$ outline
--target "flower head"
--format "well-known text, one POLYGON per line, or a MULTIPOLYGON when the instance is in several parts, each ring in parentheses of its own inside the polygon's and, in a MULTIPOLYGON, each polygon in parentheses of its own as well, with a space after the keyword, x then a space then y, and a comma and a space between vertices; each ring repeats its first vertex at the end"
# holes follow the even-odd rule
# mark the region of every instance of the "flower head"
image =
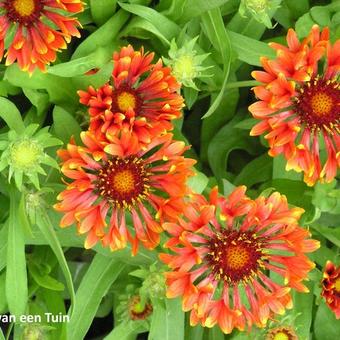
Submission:
POLYGON ((126 286, 124 293, 120 294, 118 298, 119 300, 118 306, 116 308, 116 315, 119 321, 130 324, 136 321, 140 322, 144 321, 144 325, 148 328, 149 318, 153 311, 153 307, 151 302, 149 299, 145 299, 139 294, 137 288, 130 284, 126 286))
POLYGON ((161 258, 172 270, 166 274, 168 288, 167 297, 183 296, 183 309, 187 311, 191 310, 191 324, 195 325, 200 322, 203 326, 211 327, 218 323, 224 333, 230 333, 235 327, 243 331, 247 323, 249 328, 254 324, 262 328, 274 314, 283 314, 286 308, 292 308, 292 302, 289 292, 291 288, 304 292, 309 291, 302 282, 314 265, 304 253, 313 251, 319 247, 318 241, 308 239, 309 232, 298 225, 298 219, 303 212, 301 208, 289 208, 285 197, 276 192, 266 198, 261 196, 254 201, 245 195, 246 187, 239 187, 227 197, 219 197, 215 188, 211 193, 209 202, 201 195, 194 195, 192 205, 188 207, 176 223, 164 223, 163 227, 172 236, 165 246, 170 249, 170 254, 161 254, 161 258), (267 271, 277 274, 274 279, 267 271))
POLYGON ((66 189, 57 197, 61 202, 55 205, 55 209, 65 214, 61 221, 61 227, 66 227, 76 222, 79 234, 87 234, 85 247, 89 248, 95 245, 98 241, 114 250, 126 247, 127 242, 131 242, 133 254, 137 252, 139 241, 146 247, 152 249, 159 243, 159 233, 163 232, 159 222, 174 219, 183 208, 184 204, 183 198, 189 190, 186 184, 187 177, 194 175, 190 168, 196 161, 186 158, 182 155, 187 148, 183 142, 174 141, 171 134, 166 134, 155 139, 143 149, 137 148, 134 140, 131 135, 124 133, 120 139, 116 138, 108 144, 98 140, 90 131, 82 133, 81 137, 85 146, 76 146, 72 140, 65 150, 61 150, 57 153, 63 160, 61 172, 71 180, 66 189), (133 226, 127 227, 127 217, 131 222, 133 226))
POLYGON ((129 316, 131 320, 145 320, 152 314, 153 308, 150 302, 145 303, 141 303, 141 299, 139 295, 135 295, 130 298, 130 299, 128 303, 128 310, 129 316))
POLYGON ((268 141, 270 149, 269 153, 272 157, 282 153, 287 160, 287 170, 293 169, 299 172, 304 171, 304 181, 309 185, 314 185, 318 180, 328 182, 333 180, 340 165, 340 154, 339 150, 340 140, 339 130, 340 108, 340 87, 338 78, 340 67, 340 39, 332 46, 328 38, 329 32, 325 28, 320 34, 318 26, 314 26, 308 37, 300 43, 295 32, 291 28, 287 35, 288 47, 275 43, 270 44, 277 52, 276 60, 261 59, 264 71, 253 71, 254 78, 263 84, 254 88, 255 94, 260 100, 248 107, 253 116, 262 121, 252 128, 251 135, 258 135, 266 133, 265 137, 268 141))
POLYGON ((51 166, 57 169, 59 168, 57 162, 44 151, 45 148, 59 145, 63 142, 51 136, 51 135, 48 131, 48 127, 41 129, 36 133, 35 133, 39 126, 38 124, 30 124, 21 135, 12 130, 8 132, 6 141, 1 142, 0 146, 0 150, 4 150, 0 158, 0 170, 2 170, 9 166, 9 173, 8 178, 10 182, 13 175, 18 189, 21 190, 23 179, 27 179, 38 189, 40 188, 38 174, 47 175, 41 165, 51 166))
POLYGON ((280 326, 271 329, 267 332, 265 340, 298 340, 298 338, 293 328, 289 326, 280 326))
POLYGON ((181 116, 181 110, 184 105, 182 96, 178 93, 180 85, 171 73, 171 68, 163 66, 160 59, 153 65, 154 53, 145 53, 142 47, 138 52, 130 45, 113 54, 114 69, 111 82, 96 90, 90 86, 87 91, 79 91, 80 102, 89 107, 89 113, 91 117, 89 129, 97 135, 103 133, 109 136, 131 132, 133 136, 142 146, 150 142, 152 138, 172 129, 171 120, 181 116))
POLYGON ((32 73, 37 67, 45 72, 45 65, 56 60, 56 52, 66 47, 72 36, 81 37, 76 27, 81 24, 74 18, 69 15, 83 11, 83 5, 81 0, 5 0, 0 2, 0 61, 5 53, 6 65, 9 65, 16 61, 21 69, 32 73), (13 29, 13 36, 11 33, 13 29))
POLYGON ((194 81, 195 78, 202 77, 204 72, 208 67, 203 67, 202 62, 207 58, 209 54, 197 55, 197 51, 193 49, 198 37, 196 37, 183 45, 180 49, 178 47, 175 40, 173 39, 170 46, 169 55, 170 59, 164 58, 165 63, 172 67, 173 74, 177 79, 182 84, 187 87, 191 87, 198 90, 198 89, 194 81))
POLYGON ((322 291, 321 295, 325 298, 326 302, 330 309, 334 312, 337 319, 340 319, 340 266, 336 268, 336 267, 330 260, 326 264, 323 275, 322 284, 322 291))

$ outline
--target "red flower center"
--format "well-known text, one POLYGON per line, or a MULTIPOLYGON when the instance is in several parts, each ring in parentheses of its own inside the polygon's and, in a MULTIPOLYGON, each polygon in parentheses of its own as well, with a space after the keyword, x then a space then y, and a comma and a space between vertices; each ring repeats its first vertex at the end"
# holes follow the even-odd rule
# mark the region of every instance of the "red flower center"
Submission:
POLYGON ((120 88, 122 89, 115 90, 113 93, 113 109, 119 112, 125 113, 129 110, 133 110, 137 115, 140 107, 140 99, 137 95, 133 89, 127 88, 120 88))
POLYGON ((143 160, 133 156, 130 156, 125 158, 115 157, 109 161, 98 171, 96 185, 100 195, 106 198, 110 202, 119 207, 129 208, 137 202, 147 197, 149 192, 148 177, 149 174, 146 170, 143 160))
POLYGON ((216 280, 222 279, 230 283, 236 283, 240 281, 246 281, 255 274, 259 267, 263 265, 261 261, 265 258, 262 249, 262 243, 253 232, 245 232, 225 230, 217 235, 209 241, 209 252, 206 259, 211 268, 216 280))
POLYGON ((300 117, 301 122, 306 124, 310 129, 324 129, 330 133, 334 130, 339 133, 340 111, 340 86, 338 81, 334 80, 327 80, 317 77, 298 89, 298 94, 295 99, 296 103, 296 109, 300 117))
POLYGON ((32 25, 35 21, 39 19, 40 14, 43 7, 43 4, 38 0, 5 0, 4 7, 7 11, 7 16, 11 22, 17 22, 26 26, 32 25))

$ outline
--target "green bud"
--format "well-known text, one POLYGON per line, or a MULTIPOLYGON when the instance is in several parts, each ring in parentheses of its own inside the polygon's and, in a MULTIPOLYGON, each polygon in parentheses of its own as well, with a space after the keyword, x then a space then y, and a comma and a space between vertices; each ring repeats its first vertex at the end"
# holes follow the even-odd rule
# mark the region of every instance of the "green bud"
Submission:
POLYGON ((271 18, 274 12, 279 6, 282 0, 241 0, 240 6, 239 8, 239 12, 242 17, 248 17, 250 15, 257 21, 263 24, 269 28, 274 28, 271 22, 271 18))
POLYGON ((0 159, 0 171, 1 171, 8 167, 8 181, 10 182, 13 176, 18 189, 22 190, 23 183, 29 183, 34 185, 36 189, 40 189, 39 179, 39 175, 46 175, 43 165, 59 169, 57 162, 44 151, 43 149, 62 144, 61 141, 51 136, 51 135, 48 131, 48 127, 43 128, 36 132, 39 128, 39 124, 30 124, 23 132, 19 134, 14 130, 10 130, 7 134, 7 138, 0 145, 0 150, 3 150, 0 159))
POLYGON ((150 298, 163 298, 165 297, 166 289, 165 278, 163 273, 155 272, 151 272, 144 280, 142 285, 141 292, 146 292, 150 298))
POLYGON ((46 335, 44 329, 38 325, 28 325, 26 326, 25 326, 22 337, 22 340, 42 340, 46 339, 46 335))
POLYGON ((42 146, 34 140, 26 139, 22 139, 24 140, 19 140, 13 143, 10 147, 10 155, 9 162, 13 169, 20 170, 24 172, 34 171, 40 162, 44 155, 42 146))
POLYGON ((197 37, 180 47, 179 49, 174 39, 172 40, 169 52, 169 59, 163 58, 165 63, 172 68, 172 73, 180 83, 187 87, 191 87, 195 89, 198 89, 194 81, 196 78, 207 77, 202 72, 210 67, 203 67, 202 64, 203 60, 208 56, 208 54, 198 55, 194 47, 197 40, 197 37))

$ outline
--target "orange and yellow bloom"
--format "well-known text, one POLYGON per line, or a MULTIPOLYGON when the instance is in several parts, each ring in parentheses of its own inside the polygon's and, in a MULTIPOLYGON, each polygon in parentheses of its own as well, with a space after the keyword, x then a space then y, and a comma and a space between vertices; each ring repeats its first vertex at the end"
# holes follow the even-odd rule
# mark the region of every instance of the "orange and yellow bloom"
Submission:
POLYGON ((309 185, 313 185, 318 181, 329 182, 333 180, 340 165, 340 129, 339 125, 340 117, 340 86, 339 82, 340 62, 340 40, 336 41, 333 46, 329 40, 329 32, 327 28, 320 32, 318 26, 314 26, 307 38, 300 42, 294 30, 290 29, 287 35, 288 47, 275 43, 269 45, 276 50, 277 56, 273 61, 263 57, 261 61, 264 71, 253 71, 252 76, 262 84, 253 89, 259 101, 251 105, 249 109, 253 116, 262 121, 252 128, 251 135, 260 135, 264 133, 270 147, 269 154, 273 157, 282 153, 287 160, 287 170, 304 171, 304 181, 309 185))
POLYGON ((80 33, 77 29, 80 25, 76 18, 71 17, 70 14, 77 13, 83 11, 83 5, 81 0, 5 0, 0 2, 0 61, 5 53, 6 61, 7 66, 17 61, 20 68, 31 73, 37 68, 45 72, 46 64, 55 61, 57 52, 61 49, 66 49, 66 43, 70 42, 72 36, 80 37, 80 33), (13 38, 10 38, 12 29, 14 33, 13 38))
POLYGON ((340 319, 340 266, 336 267, 330 260, 326 264, 323 275, 322 284, 322 291, 321 295, 325 298, 326 302, 330 309, 334 312, 337 319, 340 319))
POLYGON ((308 292, 307 288, 302 282, 314 265, 304 253, 312 252, 319 247, 319 242, 309 238, 309 232, 298 225, 298 220, 303 212, 302 208, 289 208, 285 197, 276 192, 266 198, 261 196, 253 201, 245 193, 245 186, 236 188, 227 198, 219 196, 216 189, 212 190, 209 202, 202 195, 193 195, 191 204, 177 222, 164 223, 163 227, 172 237, 164 244, 171 252, 167 254, 161 254, 161 258, 172 270, 166 273, 167 293, 168 298, 182 296, 184 311, 191 311, 191 325, 200 323, 204 326, 212 327, 217 323, 224 333, 231 333, 234 328, 242 330, 255 324, 259 327, 264 327, 269 319, 276 314, 283 314, 286 308, 292 308, 291 288, 301 292, 308 292), (277 275, 268 275, 268 271, 277 275))
POLYGON ((195 161, 184 157, 183 153, 188 149, 183 142, 173 140, 171 134, 166 134, 153 140, 142 150, 135 145, 130 135, 124 134, 121 138, 115 137, 110 141, 98 141, 92 132, 87 131, 80 135, 85 146, 77 146, 72 140, 68 145, 66 150, 59 150, 58 154, 63 161, 61 170, 64 175, 71 180, 66 189, 57 197, 61 202, 55 205, 56 210, 64 213, 61 223, 61 228, 76 223, 79 234, 88 234, 84 245, 88 249, 101 240, 103 246, 108 246, 113 250, 125 248, 129 241, 132 245, 133 255, 137 252, 139 242, 150 250, 159 244, 159 235, 162 231, 161 222, 174 220, 182 211, 185 203, 183 197, 188 193, 189 189, 186 184, 186 179, 194 174, 191 168, 195 161))
POLYGON ((78 91, 81 103, 89 107, 90 121, 89 130, 94 132, 97 136, 104 133, 109 138, 118 134, 131 133, 133 138, 137 139, 141 146, 151 142, 152 138, 173 129, 171 120, 181 117, 181 110, 184 105, 182 96, 178 93, 180 85, 171 73, 171 68, 162 66, 162 60, 152 63, 154 53, 145 53, 142 47, 138 52, 130 45, 113 54, 114 66, 111 83, 106 84, 99 89, 95 89, 90 86, 87 91, 78 91))

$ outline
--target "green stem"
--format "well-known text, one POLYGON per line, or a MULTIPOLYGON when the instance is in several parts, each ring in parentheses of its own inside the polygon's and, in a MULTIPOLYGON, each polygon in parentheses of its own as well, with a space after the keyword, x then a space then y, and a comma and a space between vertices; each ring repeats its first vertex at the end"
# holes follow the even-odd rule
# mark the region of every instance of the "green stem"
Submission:
MULTIPOLYGON (((225 89, 229 89, 247 87, 251 87, 261 85, 261 83, 255 80, 247 80, 245 81, 241 81, 231 82, 226 84, 225 89)), ((217 88, 213 88, 209 87, 205 89, 202 90, 204 91, 208 91, 198 96, 198 100, 205 98, 211 95, 211 92, 219 91, 221 89, 217 88)))
POLYGON ((249 87, 261 85, 261 83, 255 80, 247 80, 245 81, 241 81, 231 82, 226 84, 226 88, 232 88, 249 87))

